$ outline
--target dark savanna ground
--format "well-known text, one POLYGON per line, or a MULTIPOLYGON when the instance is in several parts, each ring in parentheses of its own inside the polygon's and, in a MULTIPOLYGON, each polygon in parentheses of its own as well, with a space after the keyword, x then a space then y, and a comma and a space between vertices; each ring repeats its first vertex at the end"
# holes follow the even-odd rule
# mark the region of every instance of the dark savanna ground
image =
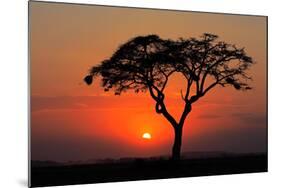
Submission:
POLYGON ((200 157, 198 158, 185 158, 177 162, 164 158, 151 158, 147 159, 137 158, 130 158, 118 160, 111 160, 93 164, 66 164, 62 165, 55 163, 48 162, 42 165, 33 161, 31 169, 31 187, 79 184, 110 182, 121 181, 140 180, 151 179, 172 178, 183 177, 202 176, 243 173, 262 172, 267 172, 267 154, 245 154, 243 155, 231 155, 211 156, 207 158, 200 157))

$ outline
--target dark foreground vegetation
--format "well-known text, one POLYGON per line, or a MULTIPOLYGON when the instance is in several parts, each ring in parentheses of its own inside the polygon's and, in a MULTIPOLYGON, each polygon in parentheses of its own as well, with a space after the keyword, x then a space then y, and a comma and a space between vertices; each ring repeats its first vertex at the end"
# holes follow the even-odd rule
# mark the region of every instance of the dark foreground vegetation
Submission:
POLYGON ((250 154, 248 155, 228 155, 216 157, 189 159, 184 159, 180 161, 173 161, 163 158, 146 159, 138 158, 134 159, 110 161, 109 163, 85 164, 60 165, 56 164, 49 166, 39 165, 32 161, 31 174, 31 187, 63 185, 80 184, 110 182, 121 181, 140 180, 183 177, 204 176, 212 175, 233 174, 242 173, 263 172, 267 171, 267 154, 250 154))

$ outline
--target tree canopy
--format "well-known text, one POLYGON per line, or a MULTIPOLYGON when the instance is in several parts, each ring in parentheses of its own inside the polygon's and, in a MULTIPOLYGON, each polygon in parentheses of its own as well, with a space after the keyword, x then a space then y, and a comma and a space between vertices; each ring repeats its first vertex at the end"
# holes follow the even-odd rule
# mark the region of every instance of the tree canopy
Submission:
POLYGON ((133 90, 137 93, 149 90, 153 98, 160 99, 164 96, 163 92, 170 76, 175 72, 183 74, 187 81, 187 85, 185 94, 182 93, 182 99, 189 103, 193 103, 217 85, 226 86, 232 86, 238 90, 246 90, 251 89, 247 81, 252 78, 245 73, 253 63, 252 58, 246 54, 244 48, 237 48, 234 44, 230 44, 217 40, 219 36, 212 34, 205 33, 199 38, 190 38, 186 39, 182 38, 178 40, 165 40, 156 35, 151 35, 135 37, 119 47, 112 57, 103 61, 99 65, 92 67, 88 75, 83 79, 87 84, 91 84, 94 76, 102 76, 102 85, 105 91, 114 90, 117 96, 128 90, 133 90), (196 95, 189 96, 192 85, 196 86, 196 95), (209 76, 214 82, 207 86, 205 81, 209 76))

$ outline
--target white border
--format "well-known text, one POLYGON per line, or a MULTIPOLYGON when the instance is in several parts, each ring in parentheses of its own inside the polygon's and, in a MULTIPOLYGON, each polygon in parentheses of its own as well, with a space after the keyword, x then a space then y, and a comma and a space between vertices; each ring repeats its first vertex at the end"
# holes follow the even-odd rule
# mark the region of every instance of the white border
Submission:
MULTIPOLYGON (((246 14, 263 15, 269 15, 269 105, 269 173, 216 176, 207 177, 185 178, 162 180, 136 181, 128 182, 82 185, 72 186, 75 187, 90 187, 94 186, 104 188, 119 186, 126 188, 133 186, 137 188, 150 187, 188 187, 197 188, 202 187, 215 188, 226 187, 230 188, 245 187, 280 187, 281 153, 280 145, 281 141, 280 102, 280 98, 281 94, 279 78, 281 67, 280 56, 280 36, 281 32, 280 25, 280 6, 276 0, 178 0, 106 0, 66 0, 66 2, 126 6, 135 7, 158 8, 184 10, 246 14)), ((0 135, 1 142, 0 143, 1 152, 0 157, 0 187, 20 187, 27 186, 27 122, 28 100, 27 85, 28 81, 27 66, 27 0, 7 0, 1 2, 0 19, 1 26, 0 33, 0 66, 0 124, 1 128, 0 135)))

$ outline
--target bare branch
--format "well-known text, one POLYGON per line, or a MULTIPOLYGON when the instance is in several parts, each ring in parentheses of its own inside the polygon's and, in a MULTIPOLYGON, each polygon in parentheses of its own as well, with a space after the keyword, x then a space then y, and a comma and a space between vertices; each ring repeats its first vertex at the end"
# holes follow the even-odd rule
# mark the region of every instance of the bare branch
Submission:
POLYGON ((184 122, 188 114, 191 110, 192 108, 190 103, 185 103, 185 106, 183 112, 181 116, 178 124, 180 125, 178 126, 183 126, 184 124, 184 122))
POLYGON ((180 91, 182 100, 186 101, 184 96, 182 92, 182 90, 180 91))

